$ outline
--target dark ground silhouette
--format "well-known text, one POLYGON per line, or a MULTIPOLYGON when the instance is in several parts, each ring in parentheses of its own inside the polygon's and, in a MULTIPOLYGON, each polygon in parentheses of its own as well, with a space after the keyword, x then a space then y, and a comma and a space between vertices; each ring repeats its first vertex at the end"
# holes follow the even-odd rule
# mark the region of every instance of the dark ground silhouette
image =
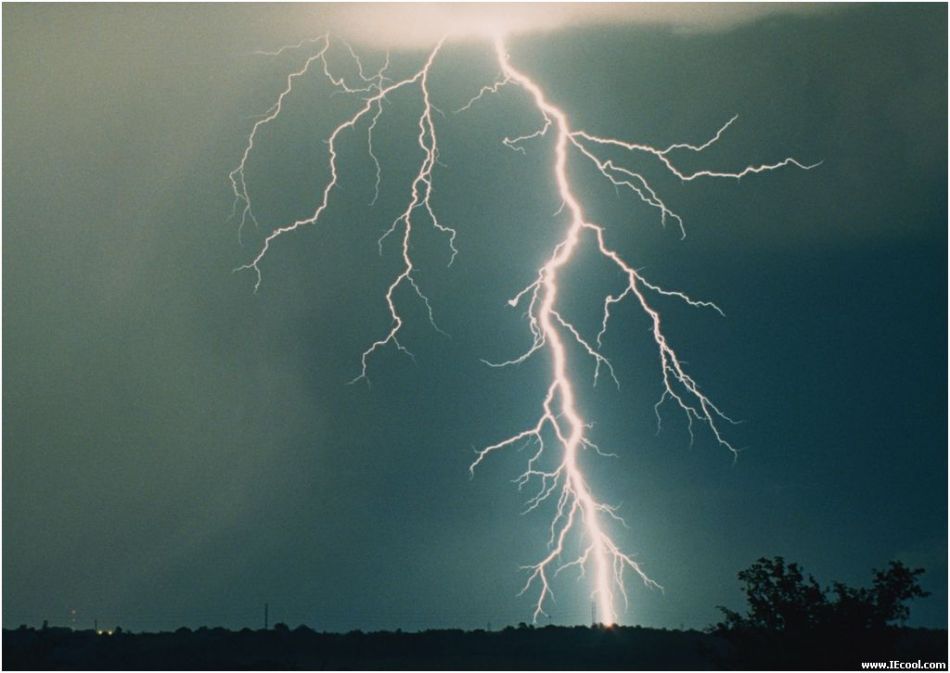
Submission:
POLYGON ((946 671, 948 638, 946 629, 911 629, 903 626, 910 614, 909 601, 927 596, 918 579, 924 572, 893 561, 885 570, 874 570, 870 587, 856 588, 837 582, 825 589, 796 563, 762 557, 737 575, 747 599, 746 614, 723 607, 724 620, 704 632, 628 627, 509 627, 499 631, 431 630, 417 633, 387 632, 318 633, 304 626, 292 630, 280 623, 270 630, 179 629, 173 633, 96 632, 44 627, 38 630, 24 626, 3 632, 3 669, 194 670, 222 669, 389 670, 540 670, 715 670, 719 669, 800 670, 860 670, 865 662, 875 662, 885 669, 900 661, 899 669, 922 669, 924 663, 941 663, 946 671))
POLYGON ((775 669, 859 669, 862 661, 947 661, 947 630, 889 628, 882 631, 837 633, 829 631, 812 638, 787 638, 780 634, 763 634, 758 638, 734 643, 724 636, 692 631, 673 631, 635 627, 594 628, 578 627, 510 628, 500 631, 431 630, 419 633, 388 632, 335 634, 317 633, 303 626, 292 630, 280 625, 271 630, 180 629, 173 633, 97 635, 94 631, 24 628, 3 631, 3 669, 8 670, 41 669, 171 669, 218 669, 401 670, 594 669, 710 670, 736 668, 775 669))

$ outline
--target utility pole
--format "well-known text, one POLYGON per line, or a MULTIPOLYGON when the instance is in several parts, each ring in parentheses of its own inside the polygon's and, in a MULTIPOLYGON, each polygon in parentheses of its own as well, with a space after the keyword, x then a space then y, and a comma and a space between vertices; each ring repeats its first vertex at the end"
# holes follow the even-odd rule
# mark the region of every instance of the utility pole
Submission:
POLYGON ((269 626, 269 604, 265 602, 264 607, 264 630, 268 630, 269 626))
POLYGON ((594 628, 597 626, 595 612, 595 604, 592 600, 591 605, 591 627, 594 628))

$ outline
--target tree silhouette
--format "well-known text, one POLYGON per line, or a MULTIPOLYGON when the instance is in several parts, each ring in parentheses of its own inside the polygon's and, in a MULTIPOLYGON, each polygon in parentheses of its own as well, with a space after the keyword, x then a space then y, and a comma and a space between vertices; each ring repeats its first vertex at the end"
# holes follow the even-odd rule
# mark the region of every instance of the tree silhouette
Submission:
POLYGON ((756 631, 775 633, 802 633, 825 627, 844 629, 880 630, 892 625, 903 624, 910 615, 909 600, 930 595, 920 587, 918 577, 924 573, 923 568, 911 569, 898 561, 891 561, 886 570, 874 570, 871 588, 855 588, 835 581, 829 590, 823 590, 812 575, 805 575, 797 563, 786 563, 782 556, 771 558, 760 558, 748 568, 738 573, 749 608, 745 615, 721 606, 725 619, 713 628, 721 632, 756 631))
POLYGON ((903 624, 909 618, 910 608, 905 603, 914 598, 921 598, 931 595, 921 588, 917 578, 925 572, 923 568, 911 569, 896 561, 891 561, 887 570, 883 571, 875 571, 871 596, 874 608, 871 626, 881 626, 894 623, 903 624))

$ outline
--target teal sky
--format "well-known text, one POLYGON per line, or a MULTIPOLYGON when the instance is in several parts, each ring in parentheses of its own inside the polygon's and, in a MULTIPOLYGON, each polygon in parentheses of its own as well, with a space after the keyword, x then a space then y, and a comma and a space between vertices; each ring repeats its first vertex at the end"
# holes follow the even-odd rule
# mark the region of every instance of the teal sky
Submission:
MULTIPOLYGON (((257 626, 266 601, 273 620, 331 630, 494 626, 530 620, 532 600, 516 597, 525 578, 519 568, 543 555, 549 513, 521 514, 525 498, 511 482, 524 466, 516 450, 495 456, 470 480, 471 453, 532 423, 546 386, 544 357, 510 370, 491 370, 478 361, 516 356, 531 344, 527 324, 504 302, 529 283, 564 231, 543 140, 515 154, 500 140, 536 129, 537 115, 517 91, 505 91, 461 115, 450 114, 497 75, 488 43, 450 43, 431 74, 441 155, 433 206, 458 235, 459 256, 450 268, 445 241, 423 226, 413 251, 443 336, 432 330, 411 294, 398 297, 407 321, 403 340, 417 360, 386 350, 370 362, 371 387, 345 384, 359 372, 359 354, 389 326, 382 293, 399 267, 394 244, 377 255, 376 240, 402 208, 419 156, 414 134, 419 94, 402 93, 387 107, 374 140, 383 169, 380 199, 370 208, 374 177, 363 128, 342 139, 340 185, 322 223, 279 240, 262 265, 263 283, 231 270, 250 259, 265 232, 312 211, 327 176, 326 136, 358 104, 315 75, 303 81, 251 156, 246 176, 261 226, 239 246, 227 174, 238 162, 254 117, 266 111, 305 52, 270 58, 252 54, 333 28, 331 8, 272 5, 4 5, 3 9, 3 625, 117 623, 136 630, 208 625, 257 626)), ((797 560, 824 582, 864 583, 892 558, 925 568, 930 597, 913 605, 913 624, 946 627, 947 603, 947 88, 946 5, 841 6, 828 11, 769 16, 712 30, 618 22, 518 36, 508 43, 513 63, 535 78, 581 129, 659 145, 704 141, 737 112, 740 118, 708 153, 683 159, 688 168, 730 169, 794 156, 820 168, 682 185, 649 162, 634 163, 686 222, 687 238, 575 161, 570 170, 590 216, 608 229, 612 242, 653 281, 718 303, 727 317, 661 302, 668 337, 706 392, 740 423, 728 435, 743 451, 737 463, 700 428, 691 447, 684 418, 666 407, 659 435, 652 409, 660 393, 660 371, 645 319, 629 305, 618 311, 604 344, 623 386, 590 386, 590 363, 575 365, 580 403, 598 444, 619 457, 590 461, 591 482, 604 500, 620 504, 629 525, 614 536, 666 590, 650 592, 630 578, 631 607, 622 622, 664 627, 704 627, 717 619, 716 604, 740 607, 736 572, 764 554, 797 560)), ((576 258, 562 306, 591 335, 599 318, 599 296, 616 281, 589 252, 576 258)), ((553 623, 589 622, 587 590, 572 577, 558 581, 553 623)), ((394 71, 411 72, 425 52, 394 52, 394 71)), ((358 47, 369 65, 384 58, 371 44, 358 47)), ((346 73, 345 50, 332 55, 346 73)))

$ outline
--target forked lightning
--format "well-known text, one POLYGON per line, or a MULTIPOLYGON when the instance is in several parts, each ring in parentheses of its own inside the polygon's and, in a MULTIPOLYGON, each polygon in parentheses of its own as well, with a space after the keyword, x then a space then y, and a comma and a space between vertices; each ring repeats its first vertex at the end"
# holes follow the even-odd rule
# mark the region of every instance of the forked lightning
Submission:
MULTIPOLYGON (((534 592, 534 620, 541 616, 553 598, 552 579, 569 568, 588 578, 600 623, 614 625, 627 606, 626 571, 633 572, 645 585, 660 588, 630 554, 623 552, 609 529, 623 521, 615 508, 596 498, 579 462, 582 449, 601 450, 585 435, 590 425, 578 412, 569 363, 570 343, 594 360, 595 379, 604 370, 617 382, 611 361, 600 351, 613 306, 625 300, 634 301, 649 318, 664 390, 655 407, 658 423, 662 404, 671 402, 685 414, 691 437, 695 423, 705 426, 718 444, 736 454, 721 427, 730 420, 693 380, 663 332, 660 314, 650 301, 658 295, 674 298, 694 307, 722 312, 716 305, 652 283, 607 244, 604 227, 585 218, 582 200, 573 189, 567 165, 571 154, 588 161, 615 187, 624 189, 657 211, 662 222, 673 221, 685 237, 683 219, 667 206, 643 175, 602 154, 604 147, 646 156, 684 182, 705 178, 739 178, 791 166, 807 170, 819 164, 806 165, 790 157, 767 165, 747 166, 732 172, 705 170, 690 172, 680 169, 673 160, 677 152, 699 153, 716 143, 737 117, 731 119, 702 144, 675 143, 663 148, 597 135, 574 127, 565 112, 554 104, 540 85, 513 65, 501 37, 493 43, 500 75, 497 81, 485 86, 457 112, 461 114, 487 97, 518 89, 537 112, 539 126, 534 132, 502 140, 511 149, 524 153, 526 142, 547 139, 555 146, 550 171, 569 221, 565 234, 536 273, 534 281, 508 301, 513 308, 524 302, 533 345, 524 353, 503 363, 486 362, 494 368, 518 364, 537 354, 549 358, 550 376, 535 424, 477 452, 470 468, 471 473, 495 452, 514 445, 530 444, 534 448, 517 486, 536 488, 525 510, 530 512, 548 501, 553 503, 548 552, 536 563, 526 567, 527 578, 521 593, 534 592), (558 308, 561 271, 570 265, 577 250, 588 243, 626 279, 621 291, 603 297, 601 328, 591 341, 558 308), (569 541, 576 540, 580 554, 568 558, 569 541)), ((250 261, 238 269, 254 272, 256 292, 262 280, 261 265, 277 238, 322 219, 338 181, 338 145, 344 133, 365 124, 368 152, 375 166, 374 203, 381 183, 380 165, 372 146, 373 135, 388 98, 399 89, 417 87, 421 99, 416 140, 423 154, 404 207, 379 240, 380 252, 387 237, 398 237, 403 267, 389 285, 384 297, 391 320, 390 328, 363 351, 355 381, 367 379, 370 358, 388 345, 411 356, 399 338, 404 323, 395 300, 396 289, 407 283, 425 307, 430 321, 437 331, 432 305, 415 278, 411 246, 414 229, 421 220, 444 234, 450 253, 449 264, 454 260, 456 231, 441 222, 433 206, 433 173, 440 156, 429 77, 446 40, 440 41, 411 76, 397 80, 388 79, 389 56, 378 72, 369 75, 351 46, 341 45, 356 65, 357 84, 334 75, 329 64, 330 36, 324 36, 264 53, 276 55, 295 50, 313 49, 300 68, 292 72, 274 105, 252 127, 238 166, 229 174, 240 232, 249 220, 258 224, 244 174, 260 128, 277 118, 296 81, 319 63, 321 74, 340 91, 363 98, 358 110, 334 129, 327 140, 330 176, 312 215, 272 229, 250 261)))

